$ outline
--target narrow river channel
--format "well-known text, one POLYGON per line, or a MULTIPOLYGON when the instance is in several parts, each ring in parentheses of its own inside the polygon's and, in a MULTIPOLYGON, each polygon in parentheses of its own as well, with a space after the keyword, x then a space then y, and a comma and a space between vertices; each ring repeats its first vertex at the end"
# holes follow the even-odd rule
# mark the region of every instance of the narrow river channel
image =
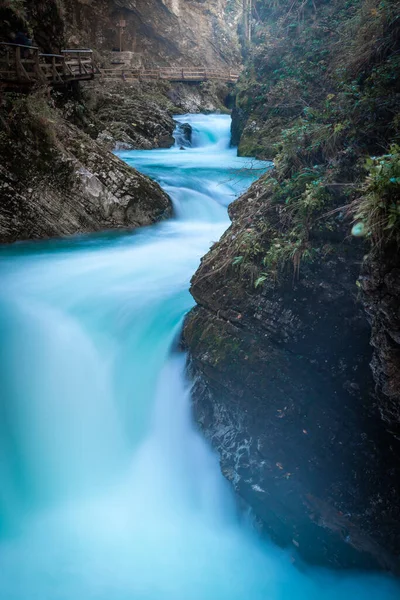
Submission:
POLYGON ((222 115, 190 115, 178 118, 193 125, 192 143, 181 150, 183 142, 168 150, 119 152, 121 159, 157 180, 173 199, 176 217, 150 228, 3 247, 0 251, 0 360, 1 382, 0 419, 0 599, 5 600, 349 600, 398 599, 394 584, 389 579, 359 575, 341 575, 297 568, 283 551, 261 541, 237 513, 231 491, 219 471, 218 460, 197 431, 190 414, 190 389, 184 375, 184 358, 172 350, 184 316, 194 303, 187 289, 201 257, 229 225, 226 208, 268 165, 236 157, 236 150, 229 147, 230 117, 222 115))

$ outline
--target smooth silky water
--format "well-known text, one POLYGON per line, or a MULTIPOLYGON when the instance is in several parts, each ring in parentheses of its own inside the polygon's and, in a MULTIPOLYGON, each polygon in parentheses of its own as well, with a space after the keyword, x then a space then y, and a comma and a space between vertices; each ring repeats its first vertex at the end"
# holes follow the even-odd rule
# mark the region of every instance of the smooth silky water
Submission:
POLYGON ((184 377, 184 357, 172 352, 185 313, 194 305, 187 288, 201 257, 228 226, 226 206, 266 168, 265 164, 237 157, 229 145, 230 117, 190 115, 178 119, 193 124, 193 144, 180 151, 181 138, 173 149, 120 152, 121 158, 158 181, 173 199, 176 217, 141 231, 105 234, 4 247, 1 251, 0 280, 1 375, 0 442, 0 600, 280 600, 393 599, 400 595, 391 579, 376 576, 335 574, 320 570, 298 571, 286 553, 260 541, 238 515, 231 492, 219 470, 218 461, 191 421, 189 386, 184 377))

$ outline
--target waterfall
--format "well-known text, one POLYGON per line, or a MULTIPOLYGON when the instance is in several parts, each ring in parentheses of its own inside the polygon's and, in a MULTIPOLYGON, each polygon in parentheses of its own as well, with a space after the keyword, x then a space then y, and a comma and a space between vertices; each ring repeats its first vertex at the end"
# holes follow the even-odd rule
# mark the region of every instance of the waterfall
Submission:
POLYGON ((1 249, 0 331, 2 395, 0 401, 0 597, 9 600, 290 600, 334 600, 338 597, 391 600, 399 591, 390 579, 363 575, 341 575, 319 570, 300 571, 292 565, 287 554, 262 540, 240 519, 231 490, 219 470, 218 460, 192 422, 190 408, 190 385, 184 374, 185 357, 171 352, 185 314, 194 304, 187 287, 200 259, 229 225, 225 207, 269 165, 239 157, 229 146, 230 117, 224 115, 187 115, 176 118, 192 126, 192 144, 185 149, 119 152, 121 158, 158 181, 171 195, 176 213, 173 219, 139 231, 98 234, 70 239, 21 244, 1 249))

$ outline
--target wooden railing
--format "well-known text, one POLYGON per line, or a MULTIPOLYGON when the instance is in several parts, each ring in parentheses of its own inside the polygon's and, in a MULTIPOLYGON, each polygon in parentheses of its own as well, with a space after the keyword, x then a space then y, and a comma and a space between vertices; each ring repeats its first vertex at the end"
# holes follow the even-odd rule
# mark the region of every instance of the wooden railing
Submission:
POLYGON ((65 72, 65 76, 81 79, 93 79, 94 75, 100 72, 96 66, 93 59, 93 51, 89 49, 81 49, 77 50, 61 50, 64 58, 65 72))
POLYGON ((0 43, 0 79, 3 81, 27 81, 40 76, 39 71, 39 52, 38 48, 30 46, 25 46, 13 44, 0 43))
POLYGON ((136 79, 145 81, 158 80, 166 80, 174 82, 200 82, 210 80, 217 80, 228 83, 236 83, 239 77, 239 72, 227 69, 226 71, 212 70, 200 68, 163 67, 150 69, 129 69, 125 67, 120 67, 116 69, 101 69, 101 74, 104 79, 136 79))
POLYGON ((151 81, 156 80, 167 80, 173 82, 201 82, 211 80, 217 80, 228 83, 237 83, 239 72, 227 69, 226 71, 189 67, 160 67, 149 69, 132 69, 122 65, 117 68, 99 70, 94 63, 92 49, 72 49, 62 50, 60 54, 46 54, 40 53, 37 47, 12 44, 2 42, 0 46, 0 83, 4 85, 18 86, 39 83, 43 83, 56 86, 65 84, 71 81, 93 79, 96 74, 100 74, 105 79, 115 79, 151 81))
POLYGON ((94 75, 99 72, 94 63, 92 50, 86 49, 63 50, 61 54, 46 54, 40 53, 38 48, 33 46, 25 46, 7 43, 0 43, 0 83, 12 85, 32 85, 36 83, 47 83, 53 85, 61 85, 76 80, 88 80, 93 79, 94 75))

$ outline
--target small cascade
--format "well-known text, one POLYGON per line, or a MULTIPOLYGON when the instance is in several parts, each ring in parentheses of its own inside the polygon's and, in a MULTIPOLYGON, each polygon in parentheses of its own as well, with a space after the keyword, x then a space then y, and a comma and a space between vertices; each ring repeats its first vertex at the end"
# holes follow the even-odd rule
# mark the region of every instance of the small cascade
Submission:
POLYGON ((230 117, 227 115, 184 115, 175 117, 178 124, 175 132, 184 131, 185 126, 190 125, 191 129, 191 147, 205 151, 214 150, 226 150, 230 145, 230 117), (226 126, 229 122, 229 127, 226 126))
POLYGON ((117 154, 131 165, 158 181, 172 199, 177 218, 199 223, 220 222, 228 226, 226 207, 269 167, 269 163, 237 156, 237 150, 230 147, 230 128, 231 120, 229 115, 184 115, 177 117, 177 127, 174 134, 176 143, 171 149, 145 152, 141 151, 122 151, 117 154), (191 125, 191 145, 183 146, 181 129, 183 125, 191 125))

